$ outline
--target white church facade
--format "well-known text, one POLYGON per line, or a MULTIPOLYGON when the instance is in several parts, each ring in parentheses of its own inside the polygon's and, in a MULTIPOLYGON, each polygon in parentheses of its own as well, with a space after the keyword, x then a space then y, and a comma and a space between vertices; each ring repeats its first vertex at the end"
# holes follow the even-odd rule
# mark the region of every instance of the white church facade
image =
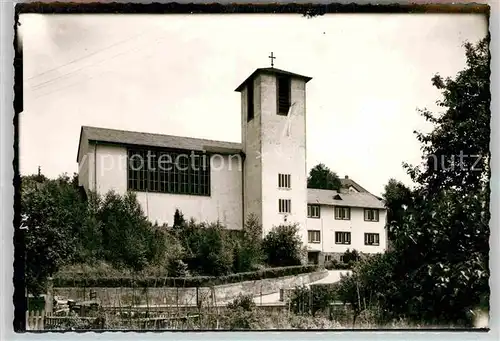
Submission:
POLYGON ((79 166, 79 183, 87 190, 104 194, 111 190, 120 193, 135 191, 144 211, 152 222, 172 224, 175 210, 180 209, 186 218, 209 222, 219 221, 228 228, 240 230, 246 217, 253 213, 260 221, 266 234, 274 226, 286 223, 298 223, 302 240, 309 250, 309 260, 316 262, 336 258, 348 249, 355 249, 364 253, 378 253, 386 250, 387 234, 385 229, 386 211, 382 201, 348 178, 342 180, 343 188, 339 191, 307 189, 306 144, 306 84, 311 78, 271 67, 257 69, 235 90, 241 93, 241 143, 236 143, 84 126, 81 130, 77 159, 79 166))

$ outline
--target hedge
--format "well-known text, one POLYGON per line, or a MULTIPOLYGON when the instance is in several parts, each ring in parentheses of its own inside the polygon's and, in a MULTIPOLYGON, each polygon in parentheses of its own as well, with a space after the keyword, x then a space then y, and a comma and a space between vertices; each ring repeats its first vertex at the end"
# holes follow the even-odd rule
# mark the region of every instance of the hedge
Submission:
POLYGON ((250 272, 239 273, 216 277, 212 276, 178 277, 143 276, 144 275, 115 277, 107 276, 105 277, 90 273, 75 272, 71 273, 59 273, 53 277, 53 287, 205 287, 239 282, 281 277, 290 276, 318 271, 318 265, 305 265, 301 266, 279 267, 250 272))

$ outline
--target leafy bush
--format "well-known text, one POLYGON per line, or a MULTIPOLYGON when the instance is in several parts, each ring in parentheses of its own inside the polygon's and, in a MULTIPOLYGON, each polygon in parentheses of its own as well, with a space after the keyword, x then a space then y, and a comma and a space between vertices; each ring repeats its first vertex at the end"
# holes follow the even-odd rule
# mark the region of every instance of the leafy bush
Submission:
POLYGON ((248 295, 238 294, 240 295, 227 305, 226 320, 227 325, 230 330, 241 329, 253 329, 258 320, 258 317, 254 310, 255 306, 252 295, 248 295))
POLYGON ((348 264, 359 261, 360 260, 360 256, 357 250, 353 249, 351 252, 348 248, 343 255, 343 263, 348 264))
POLYGON ((292 225, 281 225, 273 228, 265 237, 262 244, 263 251, 268 265, 275 266, 292 266, 301 264, 303 250, 302 249, 302 244, 301 239, 298 234, 298 227, 297 223, 292 225))
POLYGON ((255 307, 256 306, 253 299, 253 296, 248 294, 246 295, 240 293, 237 298, 236 298, 231 302, 227 305, 227 308, 232 310, 241 309, 245 310, 246 311, 252 311, 255 307))
POLYGON ((325 311, 328 307, 336 298, 336 290, 334 284, 313 284, 308 287, 306 286, 296 287, 289 298, 292 311, 296 314, 310 314, 314 317, 318 311, 325 311))

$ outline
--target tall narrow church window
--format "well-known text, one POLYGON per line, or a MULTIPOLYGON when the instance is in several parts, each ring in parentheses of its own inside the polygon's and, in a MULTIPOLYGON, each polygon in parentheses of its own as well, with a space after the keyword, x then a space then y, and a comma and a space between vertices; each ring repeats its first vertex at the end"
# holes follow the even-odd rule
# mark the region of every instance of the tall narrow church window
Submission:
POLYGON ((128 152, 128 189, 135 191, 157 192, 166 193, 198 195, 210 196, 210 170, 209 163, 206 155, 197 154, 190 151, 167 151, 136 149, 130 149, 128 152))
POLYGON ((279 213, 290 213, 291 211, 291 200, 289 199, 279 199, 279 213))
POLYGON ((254 117, 254 90, 253 81, 250 81, 247 86, 247 122, 253 119, 254 117))
POLYGON ((278 188, 283 189, 290 189, 291 187, 291 175, 289 174, 278 174, 278 188))
POLYGON ((290 77, 281 76, 277 78, 277 89, 278 111, 278 115, 287 115, 289 108, 291 104, 291 81, 290 77))

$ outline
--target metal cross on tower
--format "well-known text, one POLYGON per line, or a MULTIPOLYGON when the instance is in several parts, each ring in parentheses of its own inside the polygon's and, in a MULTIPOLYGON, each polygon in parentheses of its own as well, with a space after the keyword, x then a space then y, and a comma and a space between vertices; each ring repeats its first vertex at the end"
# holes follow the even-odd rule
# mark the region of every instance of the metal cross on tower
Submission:
POLYGON ((271 60, 271 67, 274 67, 274 59, 276 59, 276 56, 275 58, 272 51, 271 54, 268 58, 272 59, 271 60))

